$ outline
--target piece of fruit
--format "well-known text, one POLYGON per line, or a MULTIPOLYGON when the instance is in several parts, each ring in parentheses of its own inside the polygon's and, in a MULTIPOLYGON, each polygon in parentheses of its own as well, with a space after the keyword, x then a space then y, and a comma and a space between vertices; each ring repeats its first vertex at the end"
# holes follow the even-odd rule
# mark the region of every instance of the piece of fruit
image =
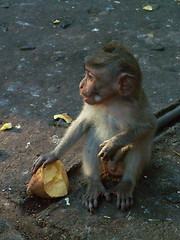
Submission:
POLYGON ((0 129, 2 131, 7 130, 12 128, 12 123, 5 123, 0 129))
POLYGON ((149 11, 153 11, 153 7, 150 5, 146 5, 148 6, 143 7, 144 10, 149 11))
POLYGON ((67 174, 65 169, 64 166, 60 160, 48 165, 44 168, 41 166, 37 171, 32 177, 29 183, 27 190, 27 194, 30 195, 36 195, 45 198, 54 198, 66 196, 68 193, 69 186, 69 182, 67 174))
POLYGON ((72 118, 66 113, 64 113, 55 115, 54 116, 55 121, 57 119, 64 119, 67 123, 71 123, 72 122, 72 118))

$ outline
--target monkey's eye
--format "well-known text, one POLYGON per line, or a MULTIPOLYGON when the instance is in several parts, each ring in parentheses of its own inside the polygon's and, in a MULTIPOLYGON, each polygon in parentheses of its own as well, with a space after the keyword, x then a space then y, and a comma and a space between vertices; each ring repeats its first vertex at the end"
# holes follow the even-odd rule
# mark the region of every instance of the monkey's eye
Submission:
POLYGON ((87 73, 89 80, 93 80, 94 77, 92 73, 90 72, 87 73))

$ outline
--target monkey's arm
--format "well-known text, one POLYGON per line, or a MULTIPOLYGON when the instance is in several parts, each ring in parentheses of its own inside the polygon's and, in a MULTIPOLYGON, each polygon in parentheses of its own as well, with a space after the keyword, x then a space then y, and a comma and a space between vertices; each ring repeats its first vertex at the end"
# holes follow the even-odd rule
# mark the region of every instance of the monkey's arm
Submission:
POLYGON ((42 164, 44 167, 49 164, 54 162, 59 159, 59 157, 63 155, 73 144, 83 136, 88 129, 90 125, 88 121, 83 116, 83 114, 80 114, 78 118, 74 121, 68 129, 63 138, 56 148, 52 151, 46 154, 41 155, 34 163, 32 173, 35 173, 42 164))
POLYGON ((155 123, 151 124, 147 124, 141 125, 141 127, 137 125, 136 127, 120 133, 107 140, 100 144, 101 149, 102 148, 98 155, 98 159, 99 157, 102 161, 106 161, 113 160, 114 157, 118 150, 122 149, 123 147, 127 146, 136 141, 140 138, 146 135, 147 134, 152 134, 152 137, 155 131, 156 127, 155 128, 155 123))

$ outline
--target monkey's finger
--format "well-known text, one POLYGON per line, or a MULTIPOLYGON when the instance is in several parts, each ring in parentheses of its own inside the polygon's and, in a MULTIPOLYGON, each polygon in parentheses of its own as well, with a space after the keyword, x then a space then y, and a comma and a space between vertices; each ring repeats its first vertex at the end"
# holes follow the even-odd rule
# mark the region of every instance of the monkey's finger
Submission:
POLYGON ((96 208, 98 207, 98 203, 97 198, 95 198, 93 204, 95 209, 96 208))
POLYGON ((111 194, 109 192, 105 192, 104 195, 106 199, 106 201, 110 202, 111 200, 111 194))
POLYGON ((94 208, 92 202, 90 200, 89 203, 88 209, 90 213, 93 213, 94 212, 94 208))
POLYGON ((121 210, 124 211, 126 210, 127 206, 126 204, 126 200, 124 199, 122 199, 121 204, 121 210))
POLYGON ((37 173, 36 172, 43 163, 44 162, 43 158, 38 158, 40 159, 37 159, 33 166, 32 173, 33 174, 37 173))
POLYGON ((129 202, 129 206, 132 207, 133 205, 133 198, 130 198, 129 202))
POLYGON ((108 140, 105 141, 98 146, 103 147, 107 144, 108 140))
POLYGON ((106 143, 102 143, 98 146, 103 147, 107 144, 106 143))
POLYGON ((121 202, 120 197, 119 193, 118 195, 117 193, 117 207, 119 210, 121 202))
POLYGON ((133 200, 132 199, 128 197, 127 199, 126 197, 126 202, 125 206, 126 204, 126 209, 130 209, 128 208, 132 207, 133 203, 133 200))
POLYGON ((102 162, 103 161, 107 161, 106 162, 110 160, 109 154, 108 153, 104 153, 103 157, 101 157, 102 162))
POLYGON ((83 202, 85 207, 86 207, 87 210, 88 208, 88 203, 89 202, 85 201, 83 202))
POLYGON ((55 160, 51 158, 48 158, 43 164, 43 168, 44 168, 48 165, 54 162, 55 160))
POLYGON ((83 201, 84 202, 82 202, 86 209, 90 208, 88 207, 89 205, 89 201, 88 201, 86 196, 84 196, 83 201))
POLYGON ((100 158, 102 160, 107 161, 108 157, 108 153, 104 151, 106 150, 104 149, 102 149, 97 156, 99 157, 97 158, 100 158))
POLYGON ((33 168, 35 168, 35 167, 38 163, 42 161, 42 156, 41 156, 37 158, 33 164, 33 168))
POLYGON ((103 149, 98 153, 97 157, 100 158, 104 156, 104 152, 103 149))

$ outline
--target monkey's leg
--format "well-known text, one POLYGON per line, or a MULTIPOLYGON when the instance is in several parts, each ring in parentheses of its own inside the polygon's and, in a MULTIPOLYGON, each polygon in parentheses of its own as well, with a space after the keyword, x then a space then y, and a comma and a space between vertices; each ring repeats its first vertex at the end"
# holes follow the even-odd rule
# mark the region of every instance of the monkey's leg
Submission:
POLYGON ((145 166, 149 163, 151 156, 151 145, 152 139, 144 139, 143 141, 139 141, 138 143, 133 144, 133 146, 128 152, 124 160, 125 167, 124 172, 124 174, 120 183, 115 187, 113 191, 114 193, 117 197, 117 207, 122 209, 121 210, 123 211, 127 209, 133 205, 133 192, 137 181, 142 173, 143 170, 145 166))
POLYGON ((98 158, 97 159, 97 154, 99 151, 99 141, 98 141, 93 128, 91 128, 88 132, 86 138, 86 142, 83 160, 83 166, 85 175, 88 177, 88 188, 83 200, 83 203, 87 209, 91 212, 93 212, 96 207, 97 209, 98 203, 98 198, 103 195, 104 195, 107 201, 110 201, 110 196, 108 192, 105 189, 101 181, 100 176, 100 162, 98 158))

